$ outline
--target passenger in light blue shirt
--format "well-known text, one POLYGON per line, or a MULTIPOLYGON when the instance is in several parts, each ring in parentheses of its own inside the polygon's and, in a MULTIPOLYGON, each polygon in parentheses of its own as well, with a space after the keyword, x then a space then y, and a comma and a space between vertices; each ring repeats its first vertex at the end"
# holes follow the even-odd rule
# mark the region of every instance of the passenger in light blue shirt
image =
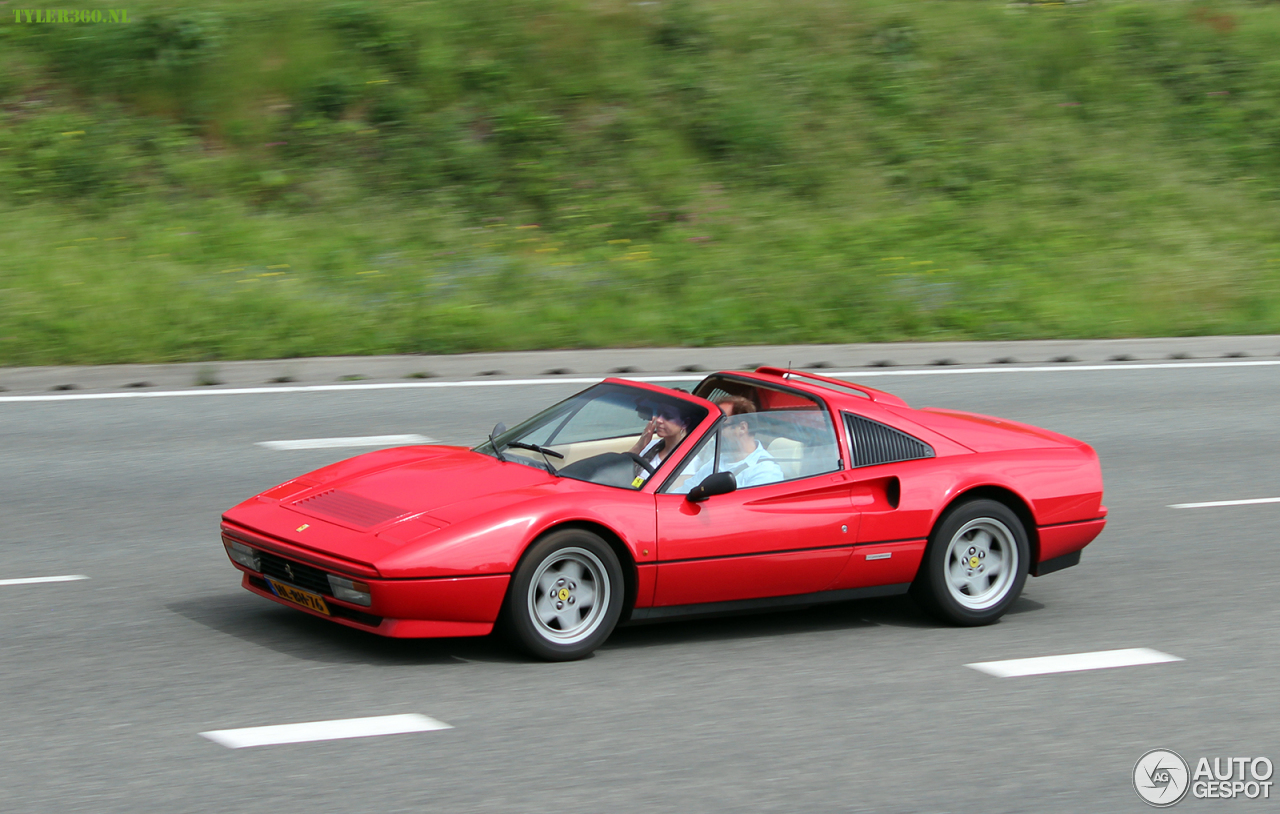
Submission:
POLYGON ((727 471, 734 474, 738 488, 742 488, 767 484, 784 480, 785 476, 780 466, 756 439, 748 420, 744 416, 755 411, 754 405, 743 397, 729 397, 716 402, 728 417, 720 428, 719 463, 714 469, 711 461, 707 461, 673 492, 686 493, 714 472, 727 471))

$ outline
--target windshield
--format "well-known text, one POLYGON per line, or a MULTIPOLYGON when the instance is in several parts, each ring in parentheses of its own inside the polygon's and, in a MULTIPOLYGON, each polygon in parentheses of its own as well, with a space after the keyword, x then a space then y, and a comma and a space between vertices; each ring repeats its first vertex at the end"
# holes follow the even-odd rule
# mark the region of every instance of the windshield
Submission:
MULTIPOLYGON (((674 390, 670 395, 640 388, 603 382, 551 407, 494 439, 502 459, 544 469, 557 475, 620 488, 639 489, 651 475, 649 469, 659 470, 682 449, 690 431, 706 419, 707 409, 680 397, 674 390)), ((474 450, 487 455, 496 455, 493 446, 488 440, 474 450)))

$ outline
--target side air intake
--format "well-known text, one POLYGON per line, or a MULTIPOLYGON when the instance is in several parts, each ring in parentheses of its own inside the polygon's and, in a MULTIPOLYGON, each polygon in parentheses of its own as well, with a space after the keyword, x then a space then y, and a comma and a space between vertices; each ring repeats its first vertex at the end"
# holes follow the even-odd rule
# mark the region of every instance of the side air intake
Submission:
POLYGON ((845 413, 845 420, 853 445, 853 466, 858 467, 935 457, 935 452, 931 446, 903 432, 863 417, 845 413))

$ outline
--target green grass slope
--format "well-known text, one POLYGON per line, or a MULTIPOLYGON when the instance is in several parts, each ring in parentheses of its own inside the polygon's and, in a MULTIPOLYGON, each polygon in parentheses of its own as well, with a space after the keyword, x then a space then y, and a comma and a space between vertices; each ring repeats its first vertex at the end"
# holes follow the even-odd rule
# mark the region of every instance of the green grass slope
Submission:
POLYGON ((0 20, 0 364, 91 363, 596 346, 1175 335, 1280 332, 1280 5, 1242 0, 1009 4, 987 0, 655 0, 405 0, 376 3, 214 0, 195 12, 148 0, 128 4, 129 23, 47 24, 0 20))

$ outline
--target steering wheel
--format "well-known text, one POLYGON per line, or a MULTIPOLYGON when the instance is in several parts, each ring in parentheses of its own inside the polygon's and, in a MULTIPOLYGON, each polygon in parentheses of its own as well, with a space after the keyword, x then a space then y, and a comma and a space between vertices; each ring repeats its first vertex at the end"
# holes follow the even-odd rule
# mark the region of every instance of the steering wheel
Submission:
POLYGON ((624 453, 624 454, 647 471, 650 477, 656 472, 655 467, 638 454, 631 452, 624 453))

